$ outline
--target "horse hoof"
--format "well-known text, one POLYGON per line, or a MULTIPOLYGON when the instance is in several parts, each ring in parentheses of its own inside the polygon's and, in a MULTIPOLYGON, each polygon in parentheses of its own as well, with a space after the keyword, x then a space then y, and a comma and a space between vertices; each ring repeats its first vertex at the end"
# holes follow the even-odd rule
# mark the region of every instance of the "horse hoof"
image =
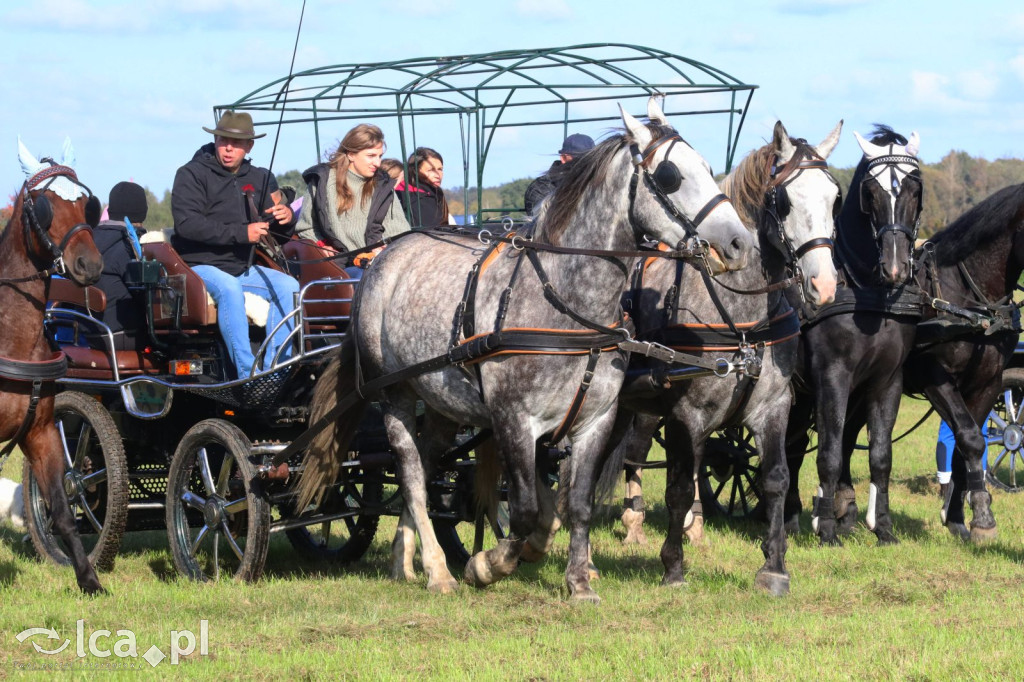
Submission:
POLYGON ((94 582, 96 583, 83 584, 79 586, 82 592, 87 595, 95 597, 106 596, 110 594, 99 582, 94 582))
POLYGON ((627 533, 622 542, 623 545, 634 545, 632 544, 643 546, 647 544, 647 539, 645 534, 642 529, 630 529, 627 533))
POLYGON ((661 587, 672 588, 683 588, 689 585, 683 576, 673 576, 665 575, 661 582, 661 587))
POLYGON ((601 599, 593 589, 588 587, 586 588, 582 588, 572 592, 570 596, 570 600, 575 603, 588 604, 596 605, 600 603, 601 599))
POLYGON ((833 535, 829 536, 820 536, 820 547, 842 547, 843 543, 837 535, 833 535))
POLYGON ((946 526, 950 533, 955 537, 962 541, 966 542, 971 540, 971 531, 968 531, 964 523, 948 522, 946 526))
POLYGON ((979 544, 994 541, 997 537, 997 528, 994 526, 990 528, 982 528, 972 525, 969 535, 969 538, 971 542, 979 544))
POLYGON ((484 588, 493 582, 493 577, 491 572, 489 563, 484 552, 481 552, 471 557, 467 563, 465 568, 464 575, 465 582, 478 588, 484 588))
POLYGON ((900 544, 900 542, 896 536, 890 531, 878 531, 876 534, 878 538, 878 542, 879 546, 894 546, 900 544))
POLYGON ((427 588, 429 592, 444 595, 451 594, 457 591, 458 587, 457 581, 453 578, 446 579, 428 583, 427 588))
POLYGON ((522 551, 519 557, 520 560, 527 563, 535 563, 545 559, 546 553, 536 549, 532 545, 528 540, 523 545, 522 551))
POLYGON ((757 574, 755 578, 755 586, 766 591, 773 596, 784 596, 788 594, 790 590, 790 579, 787 574, 761 570, 757 574))

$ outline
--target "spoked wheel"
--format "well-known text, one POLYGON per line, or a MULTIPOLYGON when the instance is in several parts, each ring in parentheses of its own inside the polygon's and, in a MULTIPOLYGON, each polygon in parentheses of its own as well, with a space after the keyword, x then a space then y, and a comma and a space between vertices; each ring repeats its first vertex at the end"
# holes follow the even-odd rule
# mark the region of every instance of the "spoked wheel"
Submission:
POLYGON ((1015 493, 1024 490, 1024 368, 1012 368, 1004 371, 1003 378, 1003 394, 997 401, 989 417, 987 440, 988 444, 988 460, 987 478, 989 483, 995 487, 1005 491, 1015 493))
POLYGON ((250 459, 251 442, 237 426, 219 419, 210 419, 198 423, 185 434, 175 451, 169 472, 167 486, 166 521, 174 564, 181 573, 195 580, 218 580, 223 573, 248 581, 257 580, 263 572, 268 547, 270 519, 270 505, 257 487, 256 470, 250 459))
POLYGON ((753 434, 743 426, 722 429, 709 438, 706 444, 704 457, 699 470, 698 483, 701 502, 705 515, 717 515, 734 518, 759 518, 762 514, 762 495, 760 457, 754 442, 753 434))
MULTIPOLYGON (((56 395, 54 407, 55 422, 60 438, 64 463, 63 488, 89 561, 97 570, 108 570, 113 567, 126 523, 128 496, 128 481, 127 466, 121 438, 110 413, 94 398, 79 392, 64 392, 56 395)), ((71 561, 53 526, 50 513, 27 459, 24 464, 25 516, 33 546, 39 554, 60 565, 70 565, 71 561)))
POLYGON ((474 467, 461 467, 455 472, 434 480, 429 493, 432 511, 455 515, 471 523, 465 523, 449 518, 434 518, 432 524, 437 538, 451 566, 462 569, 472 555, 495 546, 498 541, 507 537, 509 530, 509 510, 503 482, 499 484, 499 488, 496 492, 497 502, 492 510, 479 510, 473 490, 475 474, 474 467))
POLYGON ((323 514, 335 514, 352 513, 353 515, 334 520, 285 530, 286 536, 298 554, 308 560, 347 563, 359 560, 371 545, 379 523, 380 510, 384 496, 384 485, 378 481, 346 481, 342 486, 331 491, 320 505, 318 511, 323 514), (365 513, 358 513, 362 510, 369 510, 365 513))

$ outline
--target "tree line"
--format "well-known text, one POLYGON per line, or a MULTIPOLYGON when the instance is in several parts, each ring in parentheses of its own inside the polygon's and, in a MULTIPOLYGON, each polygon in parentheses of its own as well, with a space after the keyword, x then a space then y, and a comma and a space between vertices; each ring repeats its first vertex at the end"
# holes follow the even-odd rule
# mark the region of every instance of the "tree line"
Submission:
MULTIPOLYGON (((926 237, 940 230, 973 206, 1000 189, 1011 185, 1024 183, 1024 159, 1001 159, 993 161, 973 157, 962 151, 951 151, 936 164, 922 164, 921 169, 924 188, 924 202, 919 235, 926 237)), ((522 208, 525 189, 533 178, 521 178, 493 187, 485 188, 482 193, 482 206, 487 212, 484 217, 497 217, 504 213, 519 215, 514 210, 522 208)), ((149 208, 146 226, 152 228, 169 227, 174 224, 171 212, 171 193, 167 189, 160 198, 146 187, 147 204, 149 208)), ((457 215, 466 214, 476 215, 478 207, 477 189, 473 186, 467 193, 461 186, 444 190, 449 203, 450 214, 457 215)), ((303 184, 299 170, 292 170, 276 176, 280 186, 300 190, 303 184)), ((855 168, 829 168, 842 188, 845 199, 855 168)), ((7 225, 15 197, 11 196, 6 206, 0 207, 0 225, 7 225)))

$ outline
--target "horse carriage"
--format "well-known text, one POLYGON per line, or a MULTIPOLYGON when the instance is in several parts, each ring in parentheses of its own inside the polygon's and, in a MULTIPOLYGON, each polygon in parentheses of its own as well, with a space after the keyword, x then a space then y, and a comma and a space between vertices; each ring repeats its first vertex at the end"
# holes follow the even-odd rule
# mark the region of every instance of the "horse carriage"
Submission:
MULTIPOLYGON (((471 206, 471 180, 475 181, 475 229, 436 234, 421 231, 394 241, 368 271, 361 288, 371 286, 389 262, 411 257, 402 278, 411 281, 427 250, 442 243, 454 311, 462 298, 467 275, 509 278, 500 286, 524 291, 502 304, 503 314, 524 324, 473 336, 463 324, 456 351, 445 341, 442 362, 408 361, 418 374, 385 368, 366 384, 390 399, 364 406, 341 449, 349 455, 324 479, 306 449, 317 435, 330 440, 341 430, 339 411, 325 412, 312 399, 326 385, 345 384, 328 361, 350 326, 354 285, 319 247, 299 241, 284 243, 285 266, 301 279, 290 356, 261 357, 265 369, 232 381, 225 370, 225 353, 203 285, 165 242, 148 243, 132 274, 148 320, 133 349, 121 350, 96 316, 104 307, 102 292, 55 279, 46 321, 60 339, 69 364, 53 407, 64 461, 64 492, 93 565, 110 566, 124 531, 167 528, 176 568, 194 579, 257 578, 263 569, 270 533, 285 532, 299 553, 344 561, 356 559, 367 549, 382 515, 399 515, 395 571, 410 578, 413 528, 420 534, 430 588, 446 592, 454 586, 436 551, 441 546, 453 566, 470 560, 466 578, 480 586, 508 574, 519 555, 544 554, 558 522, 545 493, 559 461, 572 452, 568 503, 573 526, 568 583, 574 598, 596 599, 586 574, 587 530, 600 447, 611 425, 626 348, 634 352, 657 352, 652 344, 629 345, 628 321, 616 318, 627 263, 638 258, 692 259, 717 272, 746 266, 754 240, 713 182, 707 165, 667 124, 668 117, 686 115, 697 139, 708 135, 699 120, 727 121, 725 164, 729 169, 753 88, 707 65, 656 50, 620 45, 590 45, 559 49, 329 67, 291 75, 217 110, 250 111, 257 125, 312 129, 318 156, 324 125, 383 118, 396 127, 403 155, 431 133, 434 117, 445 114, 458 119, 463 160, 464 206, 471 206), (573 125, 621 121, 629 130, 604 142, 587 175, 569 179, 558 226, 515 221, 515 207, 489 207, 484 203, 485 158, 513 129, 546 126, 561 140, 573 125), (527 414, 546 400, 547 412, 507 417, 532 428, 512 454, 508 425, 475 410, 438 409, 438 398, 417 386, 418 398, 397 416, 389 383, 439 377, 489 393, 491 368, 550 377, 553 388, 534 387, 518 399, 527 414), (477 457, 492 434, 512 480, 476 484, 477 457), (440 441, 427 477, 401 442, 409 434, 440 441), (650 125, 600 108, 611 99, 627 107, 647 99, 650 125), (536 278, 505 273, 516 255, 532 266, 536 278), (647 237, 669 244, 669 251, 637 249, 647 237), (507 499, 510 518, 500 518, 495 497, 507 499), (488 532, 501 549, 482 553, 488 532), (472 265, 491 254, 487 275, 472 265), (314 481, 295 493, 294 479, 314 481), (695 93, 699 108, 681 107, 695 93)), ((26 467, 28 521, 35 548, 58 563, 75 563, 60 542, 34 468, 26 467)), ((452 316, 435 285, 432 302, 419 297, 414 309, 385 308, 375 313, 413 317, 451 332, 452 316)), ((710 363, 682 353, 676 363, 694 362, 720 375, 749 372, 756 363, 750 357, 710 363)), ((476 318, 494 316, 501 288, 478 295, 476 318)), ((342 398, 364 395, 358 384, 342 398)), ((417 346, 410 337, 395 353, 417 346)))

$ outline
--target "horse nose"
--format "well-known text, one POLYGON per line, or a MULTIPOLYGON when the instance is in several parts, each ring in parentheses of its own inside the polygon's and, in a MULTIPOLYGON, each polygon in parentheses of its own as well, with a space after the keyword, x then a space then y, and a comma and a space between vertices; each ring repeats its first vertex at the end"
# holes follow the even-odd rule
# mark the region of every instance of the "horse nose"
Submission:
POLYGON ((76 258, 74 262, 76 271, 80 274, 81 280, 83 284, 88 285, 92 284, 99 280, 102 273, 102 261, 82 255, 76 258))
POLYGON ((749 260, 753 247, 753 243, 751 239, 745 237, 745 235, 737 235, 727 244, 724 255, 733 267, 737 269, 745 267, 749 260))
POLYGON ((836 288, 836 282, 835 278, 825 277, 815 277, 810 277, 810 282, 814 290, 817 294, 817 305, 823 305, 833 302, 835 298, 836 288))

